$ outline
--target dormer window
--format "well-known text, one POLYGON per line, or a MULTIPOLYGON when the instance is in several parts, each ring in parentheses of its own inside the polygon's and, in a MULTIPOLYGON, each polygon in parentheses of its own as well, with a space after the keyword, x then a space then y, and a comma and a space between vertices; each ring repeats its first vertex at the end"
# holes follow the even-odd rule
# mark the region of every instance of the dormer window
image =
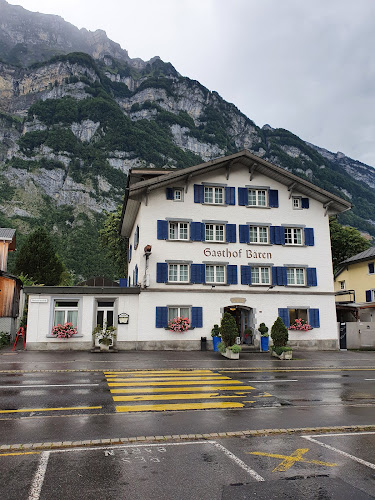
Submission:
POLYGON ((178 188, 177 188, 175 189, 174 190, 173 197, 174 201, 183 201, 183 190, 178 188))
POLYGON ((301 203, 301 197, 292 197, 292 205, 293 209, 297 209, 297 210, 302 208, 301 203))

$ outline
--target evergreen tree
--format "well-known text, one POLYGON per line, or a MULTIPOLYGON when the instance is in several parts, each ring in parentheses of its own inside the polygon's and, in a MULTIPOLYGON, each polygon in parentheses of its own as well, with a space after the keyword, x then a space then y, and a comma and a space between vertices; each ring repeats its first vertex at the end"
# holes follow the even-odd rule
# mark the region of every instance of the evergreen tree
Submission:
POLYGON ((16 260, 16 273, 26 275, 36 283, 41 284, 54 286, 59 284, 63 272, 65 268, 61 260, 55 251, 51 237, 44 228, 40 228, 31 233, 18 253, 16 260))
POLYGON ((279 316, 274 323, 271 329, 271 336, 273 343, 274 347, 285 347, 288 341, 288 330, 279 316))
POLYGON ((120 226, 122 211, 122 207, 120 204, 115 211, 107 214, 103 227, 99 232, 101 245, 106 248, 108 254, 112 260, 118 274, 118 277, 124 277, 127 273, 127 240, 120 235, 120 226))
POLYGON ((357 229, 349 226, 344 226, 337 222, 336 218, 330 218, 330 224, 331 242, 332 258, 334 271, 337 271, 340 263, 348 258, 368 249, 371 245, 371 243, 363 237, 357 229))
POLYGON ((236 322, 233 316, 229 312, 225 312, 222 318, 220 330, 221 332, 222 341, 227 348, 235 344, 236 338, 238 335, 238 331, 236 322))

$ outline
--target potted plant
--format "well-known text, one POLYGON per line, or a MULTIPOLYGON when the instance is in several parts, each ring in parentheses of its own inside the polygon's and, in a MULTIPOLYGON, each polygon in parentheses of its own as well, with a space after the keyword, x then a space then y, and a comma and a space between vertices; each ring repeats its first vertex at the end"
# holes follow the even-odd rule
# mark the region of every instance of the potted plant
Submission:
POLYGON ((253 343, 253 330, 250 328, 246 328, 243 332, 244 343, 249 345, 253 343))
POLYGON ((221 340, 221 338, 220 327, 217 325, 219 324, 214 324, 214 325, 211 331, 211 334, 213 342, 213 349, 216 353, 217 352, 219 351, 218 346, 221 340))
POLYGON ((269 339, 268 328, 263 321, 259 326, 258 329, 261 335, 261 351, 266 352, 268 352, 269 348, 269 339))
POLYGON ((238 332, 237 326, 235 320, 231 314, 226 312, 223 316, 221 321, 221 325, 220 329, 222 342, 218 346, 219 350, 222 354, 224 356, 230 359, 239 359, 239 353, 242 347, 235 343, 238 332))
POLYGON ((58 324, 58 325, 53 327, 52 331, 52 335, 57 338, 70 338, 77 334, 78 333, 76 328, 70 322, 68 323, 63 324, 65 325, 58 324))
POLYGON ((271 329, 271 336, 273 343, 273 347, 271 348, 271 352, 272 356, 278 357, 280 359, 292 359, 292 348, 287 346, 288 338, 288 330, 279 316, 274 323, 271 329))
POLYGON ((93 329, 93 337, 98 339, 99 345, 101 351, 109 351, 110 346, 113 344, 113 341, 116 337, 116 328, 113 326, 109 326, 106 324, 102 325, 104 326, 98 325, 93 329))

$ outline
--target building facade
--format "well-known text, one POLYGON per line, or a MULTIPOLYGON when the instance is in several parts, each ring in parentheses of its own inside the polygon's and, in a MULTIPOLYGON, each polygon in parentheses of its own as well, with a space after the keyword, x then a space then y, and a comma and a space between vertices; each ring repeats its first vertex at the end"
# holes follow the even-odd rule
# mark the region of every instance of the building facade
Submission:
MULTIPOLYGON (((313 329, 307 331, 289 330, 290 345, 297 347, 316 349, 338 349, 338 343, 328 216, 349 209, 350 203, 244 150, 239 153, 192 167, 152 176, 152 170, 130 172, 125 195, 121 234, 129 239, 128 260, 128 276, 116 296, 115 289, 107 291, 112 301, 115 319, 120 313, 129 315, 129 323, 126 327, 115 322, 118 327, 117 348, 125 349, 199 349, 202 338, 209 338, 213 324, 220 324, 223 313, 228 311, 235 317, 242 342, 259 344, 258 325, 263 322, 270 328, 279 315, 289 328, 298 317, 307 321, 313 329), (170 332, 167 322, 177 316, 188 317, 190 329, 184 333, 170 332)), ((66 290, 60 295, 56 289, 44 293, 34 288, 30 291, 28 342, 39 348, 52 328, 57 309, 63 306, 66 290), (43 319, 43 328, 33 320, 38 315, 43 319)), ((82 291, 70 289, 77 320, 82 323, 80 346, 86 344, 101 303, 109 302, 93 291, 82 296, 82 291)))

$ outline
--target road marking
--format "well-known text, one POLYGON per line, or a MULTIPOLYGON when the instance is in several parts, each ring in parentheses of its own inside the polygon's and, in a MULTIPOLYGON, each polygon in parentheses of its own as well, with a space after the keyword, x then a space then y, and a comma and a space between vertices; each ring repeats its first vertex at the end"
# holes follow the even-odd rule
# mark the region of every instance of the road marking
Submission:
POLYGON ((48 463, 50 452, 42 452, 39 464, 35 474, 30 488, 28 500, 39 500, 41 491, 43 484, 48 463))
POLYGON ((214 374, 213 370, 187 370, 183 371, 177 370, 152 370, 144 371, 140 370, 138 371, 104 371, 104 375, 139 375, 146 376, 165 375, 183 375, 190 376, 195 373, 205 375, 214 374))
MULTIPOLYGON (((321 446, 337 453, 359 463, 368 467, 375 470, 375 464, 369 462, 343 451, 336 448, 327 444, 321 442, 315 439, 310 436, 300 436, 321 446)), ((344 433, 342 434, 331 434, 328 436, 346 436, 350 435, 353 436, 353 433, 344 433)), ((362 432, 355 435, 368 434, 375 434, 374 432, 362 432)), ((319 435, 315 437, 323 437, 326 435, 319 435)))
POLYGON ((365 379, 365 381, 375 381, 375 379, 365 379))
POLYGON ((22 409, 4 410, 0 410, 0 413, 13 413, 32 412, 53 411, 73 410, 77 410, 98 409, 102 409, 102 406, 84 406, 80 407, 71 407, 49 408, 40 408, 22 409))
POLYGON ((72 387, 79 386, 77 387, 90 386, 98 386, 101 384, 59 384, 49 385, 38 384, 34 385, 20 385, 16 386, 14 385, 0 386, 0 388, 12 389, 17 388, 21 389, 24 388, 37 388, 58 387, 72 387))
POLYGON ((0 457, 10 456, 23 455, 40 454, 42 453, 39 451, 34 451, 32 452, 23 452, 5 453, 0 453, 0 457))
POLYGON ((259 482, 264 481, 264 478, 248 466, 241 460, 235 455, 219 443, 215 442, 215 446, 219 449, 221 450, 229 457, 252 477, 259 482))
POLYGON ((116 412, 134 412, 157 411, 166 411, 189 410, 218 409, 239 408, 243 408, 244 405, 242 403, 230 402, 218 402, 216 403, 185 403, 175 404, 143 405, 138 405, 116 406, 116 412))
POLYGON ((153 395, 144 395, 122 396, 113 396, 113 401, 148 401, 175 400, 184 399, 182 400, 191 399, 199 399, 222 398, 242 398, 242 395, 229 395, 227 396, 219 395, 219 393, 201 393, 197 394, 175 394, 153 395))
POLYGON ((256 383, 263 383, 286 382, 298 382, 298 380, 296 379, 282 379, 284 380, 278 379, 272 379, 268 380, 250 380, 247 382, 256 383))
POLYGON ((151 393, 174 392, 182 392, 203 391, 201 392, 212 390, 235 391, 244 390, 255 390, 255 388, 251 386, 228 386, 212 387, 208 385, 207 386, 197 387, 192 388, 187 386, 181 387, 163 387, 159 388, 153 387, 146 388, 142 387, 138 388, 114 389, 110 389, 111 394, 128 393, 151 393))
POLYGON ((200 381, 223 380, 233 380, 229 377, 223 376, 217 376, 211 375, 213 376, 207 376, 185 377, 172 377, 174 378, 168 377, 155 377, 147 379, 148 378, 131 378, 107 377, 107 381, 110 382, 118 381, 119 382, 148 382, 146 383, 153 382, 160 382, 172 380, 177 381, 184 381, 188 382, 193 381, 200 381))
POLYGON ((271 472, 284 472, 291 468, 296 462, 300 462, 318 465, 324 466, 331 467, 337 466, 339 464, 325 462, 314 460, 305 460, 302 456, 310 450, 306 448, 307 449, 298 449, 296 450, 288 456, 279 454, 273 454, 262 452, 244 452, 247 454, 262 456, 281 459, 284 460, 271 472))
POLYGON ((253 397, 261 398, 264 397, 272 397, 272 394, 266 393, 265 393, 261 395, 254 395, 253 397))
MULTIPOLYGON (((135 382, 123 382, 125 383, 117 382, 108 382, 108 386, 112 387, 131 386, 162 386, 177 385, 181 385, 181 381, 156 382, 139 382, 133 381, 135 382)), ((204 381, 189 381, 189 385, 203 385, 208 382, 211 385, 216 384, 220 384, 225 385, 223 384, 234 385, 239 384, 239 381, 230 379, 231 380, 217 380, 213 379, 206 382, 204 381)))

